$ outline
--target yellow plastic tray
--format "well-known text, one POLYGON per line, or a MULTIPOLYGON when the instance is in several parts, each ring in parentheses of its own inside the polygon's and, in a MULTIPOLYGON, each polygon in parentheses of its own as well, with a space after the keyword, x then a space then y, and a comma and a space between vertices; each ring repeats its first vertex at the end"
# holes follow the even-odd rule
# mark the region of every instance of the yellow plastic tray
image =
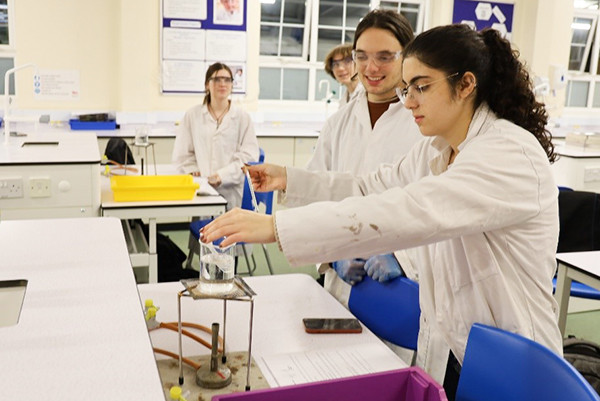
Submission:
POLYGON ((111 186, 115 201, 146 201, 169 200, 188 200, 192 199, 199 188, 199 184, 194 182, 192 175, 161 175, 157 176, 111 176, 111 186))

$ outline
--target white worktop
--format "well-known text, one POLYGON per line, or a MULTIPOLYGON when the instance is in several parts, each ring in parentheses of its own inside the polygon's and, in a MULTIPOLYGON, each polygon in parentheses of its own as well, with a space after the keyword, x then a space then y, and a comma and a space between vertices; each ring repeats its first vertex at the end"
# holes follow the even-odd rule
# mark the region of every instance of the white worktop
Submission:
MULTIPOLYGON (((408 366, 370 331, 366 327, 361 334, 309 334, 304 331, 302 319, 311 317, 352 318, 352 314, 310 276, 303 274, 288 274, 283 275, 252 277, 243 278, 257 294, 255 298, 252 351, 253 356, 261 370, 269 382, 274 382, 268 369, 265 365, 264 357, 285 354, 323 350, 333 350, 350 347, 373 346, 376 350, 395 362, 394 369, 408 366)), ((177 322, 177 293, 184 289, 182 283, 170 283, 148 284, 138 285, 141 299, 151 299, 160 309, 157 314, 157 320, 161 322, 177 322)), ((227 305, 227 319, 226 346, 229 351, 247 351, 249 327, 250 306, 248 302, 230 301, 227 305)), ((213 322, 222 322, 222 300, 195 300, 186 296, 182 300, 182 320, 210 327, 213 322)), ((166 330, 160 330, 151 332, 153 346, 177 353, 177 334, 166 330)), ((186 338, 184 342, 184 356, 208 354, 209 350, 186 338)), ((156 358, 164 358, 158 354, 156 358)))
POLYGON ((73 219, 0 221, 0 280, 13 280, 26 279, 28 283, 18 324, 0 328, 0 400, 30 399, 63 401, 70 400, 165 400, 155 361, 120 222, 117 218, 77 218, 73 219))
POLYGON ((76 135, 58 130, 54 131, 38 132, 26 130, 23 136, 10 136, 7 144, 4 139, 4 135, 0 135, 0 164, 4 165, 25 164, 47 164, 100 163, 100 156, 96 136, 89 132, 80 132, 76 135))
MULTIPOLYGON (((37 133, 43 135, 55 133, 69 133, 77 135, 84 134, 92 134, 99 138, 109 138, 114 137, 133 138, 135 135, 135 128, 144 124, 133 124, 121 125, 118 129, 112 130, 71 130, 68 123, 64 122, 49 124, 38 124, 36 128, 33 123, 14 123, 10 126, 12 131, 33 135, 37 133)), ((292 122, 288 121, 264 121, 262 122, 255 122, 254 126, 257 137, 318 137, 320 131, 325 122, 317 121, 296 121, 292 122)), ((174 138, 177 132, 178 124, 174 122, 160 122, 152 124, 145 124, 149 129, 149 138, 174 138)))

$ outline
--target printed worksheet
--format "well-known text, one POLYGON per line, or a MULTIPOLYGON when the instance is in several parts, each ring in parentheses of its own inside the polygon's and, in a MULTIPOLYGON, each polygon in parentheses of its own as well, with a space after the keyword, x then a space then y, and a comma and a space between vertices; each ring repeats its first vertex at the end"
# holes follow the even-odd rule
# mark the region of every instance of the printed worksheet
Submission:
POLYGON ((406 368, 406 364, 388 348, 379 344, 365 344, 352 346, 286 354, 281 354, 262 357, 259 363, 262 371, 271 387, 292 385, 359 375, 397 369, 406 368))

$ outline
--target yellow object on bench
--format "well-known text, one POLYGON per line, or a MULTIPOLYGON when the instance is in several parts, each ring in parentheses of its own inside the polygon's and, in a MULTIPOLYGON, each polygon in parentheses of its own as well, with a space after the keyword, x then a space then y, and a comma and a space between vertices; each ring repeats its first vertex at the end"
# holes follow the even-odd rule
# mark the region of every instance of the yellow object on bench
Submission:
POLYGON ((111 176, 111 187, 113 191, 114 200, 119 202, 124 201, 146 201, 169 200, 191 200, 199 188, 199 184, 193 181, 192 175, 161 175, 157 176, 111 176))

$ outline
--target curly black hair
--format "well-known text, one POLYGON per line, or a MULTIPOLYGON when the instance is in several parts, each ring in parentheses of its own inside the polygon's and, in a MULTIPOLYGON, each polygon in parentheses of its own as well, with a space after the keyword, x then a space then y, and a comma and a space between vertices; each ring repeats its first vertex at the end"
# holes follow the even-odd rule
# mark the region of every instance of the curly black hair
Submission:
POLYGON ((475 108, 484 101, 501 118, 508 120, 532 133, 545 151, 550 162, 554 162, 556 158, 550 132, 546 128, 548 114, 543 103, 537 101, 533 92, 533 84, 525 67, 519 60, 519 52, 512 49, 510 42, 500 36, 499 32, 493 29, 485 29, 479 32, 473 30, 465 24, 455 24, 433 28, 417 36, 403 51, 404 59, 413 56, 432 68, 443 71, 449 75, 459 72, 456 77, 448 78, 451 84, 456 86, 464 73, 468 71, 474 74, 477 80, 477 88, 475 100, 475 108))

